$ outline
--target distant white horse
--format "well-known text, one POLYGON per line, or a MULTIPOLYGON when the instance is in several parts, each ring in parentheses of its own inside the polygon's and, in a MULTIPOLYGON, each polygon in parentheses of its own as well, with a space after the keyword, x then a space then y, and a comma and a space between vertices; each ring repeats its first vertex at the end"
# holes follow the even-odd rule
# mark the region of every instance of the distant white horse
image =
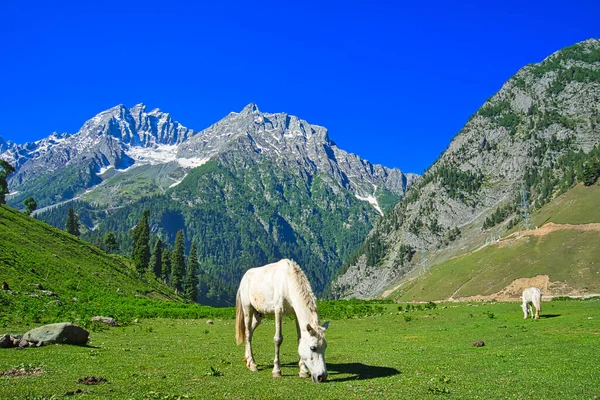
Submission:
POLYGON ((542 295, 541 290, 535 287, 531 287, 524 290, 522 296, 522 309, 524 313, 524 319, 527 319, 529 313, 533 319, 534 317, 532 306, 536 308, 535 315, 535 320, 539 319, 539 314, 541 311, 541 303, 542 295))
POLYGON ((274 365, 272 373, 273 377, 281 377, 279 357, 279 349, 283 340, 282 333, 282 317, 287 314, 294 313, 298 338, 298 345, 300 377, 308 377, 309 371, 314 382, 324 382, 327 378, 327 372, 325 360, 326 341, 323 334, 329 323, 318 326, 318 318, 316 300, 308 280, 303 272, 295 262, 287 259, 283 259, 277 262, 261 267, 249 269, 243 276, 237 293, 236 304, 236 340, 238 345, 246 342, 244 362, 251 371, 257 371, 257 366, 253 357, 251 342, 253 333, 265 314, 275 314, 275 352, 274 365))

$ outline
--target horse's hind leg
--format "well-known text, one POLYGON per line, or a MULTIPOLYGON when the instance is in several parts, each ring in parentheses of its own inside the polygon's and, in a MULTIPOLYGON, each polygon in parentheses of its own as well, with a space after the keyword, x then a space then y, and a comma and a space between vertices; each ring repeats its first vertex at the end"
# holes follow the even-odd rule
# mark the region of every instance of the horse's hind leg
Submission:
MULTIPOLYGON (((309 375, 309 371, 308 369, 302 360, 301 358, 298 364, 300 369, 299 374, 300 378, 307 378, 311 375, 309 375)), ((299 323, 297 316, 295 316, 296 330, 297 330, 298 344, 299 345, 301 334, 299 323)))
POLYGON ((279 356, 281 343, 283 342, 282 329, 282 316, 283 318, 282 312, 276 310, 275 315, 275 334, 274 338, 275 352, 274 364, 272 374, 273 377, 281 377, 280 363, 279 356))
POLYGON ((534 304, 530 303, 528 304, 529 314, 530 314, 532 319, 534 318, 533 305, 534 304))
POLYGON ((248 368, 252 371, 257 371, 257 366, 254 360, 252 350, 252 346, 251 344, 254 331, 260 322, 260 314, 256 315, 258 313, 252 308, 244 308, 244 319, 246 331, 246 342, 245 355, 244 359, 248 368))

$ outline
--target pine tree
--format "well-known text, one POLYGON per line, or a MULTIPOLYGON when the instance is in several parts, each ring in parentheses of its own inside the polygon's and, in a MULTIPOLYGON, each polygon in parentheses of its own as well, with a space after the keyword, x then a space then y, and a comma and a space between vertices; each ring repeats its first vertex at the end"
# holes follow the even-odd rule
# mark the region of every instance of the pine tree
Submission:
POLYGON ((119 250, 119 246, 115 235, 113 232, 108 232, 105 236, 104 240, 104 244, 106 247, 108 252, 115 252, 119 250))
POLYGON ((8 192, 9 194, 7 179, 9 175, 15 172, 15 168, 9 163, 4 160, 0 159, 0 204, 6 204, 5 197, 8 192))
POLYGON ((183 288, 182 285, 185 272, 184 240, 183 230, 179 230, 176 235, 175 246, 171 257, 172 265, 171 286, 175 289, 176 293, 181 293, 183 288))
POLYGON ((37 204, 32 196, 30 196, 24 200, 23 203, 25 205, 26 209, 26 213, 30 216, 32 212, 36 210, 37 206, 37 204))
POLYGON ((149 242, 150 236, 148 219, 150 213, 148 209, 146 209, 134 230, 133 262, 138 274, 142 275, 144 271, 148 269, 150 260, 150 249, 149 242))
POLYGON ((197 273, 199 266, 198 262, 197 249, 196 244, 192 242, 192 244, 189 256, 185 280, 184 285, 184 297, 189 300, 196 302, 198 297, 197 289, 198 285, 198 278, 197 273))
POLYGON ((587 162, 584 166, 582 179, 585 186, 590 186, 594 184, 600 175, 600 162, 596 160, 592 160, 587 162))
POLYGON ((163 261, 162 256, 163 252, 162 249, 163 243, 159 238, 155 244, 150 263, 150 268, 154 273, 157 278, 161 278, 162 264, 163 261))
POLYGON ((69 233, 75 236, 79 237, 80 233, 79 226, 79 221, 78 217, 75 213, 73 208, 72 207, 68 209, 67 222, 66 220, 65 230, 69 233))
POLYGON ((160 275, 160 277, 165 285, 169 284, 169 278, 171 274, 171 253, 169 249, 165 248, 162 252, 162 265, 160 275))

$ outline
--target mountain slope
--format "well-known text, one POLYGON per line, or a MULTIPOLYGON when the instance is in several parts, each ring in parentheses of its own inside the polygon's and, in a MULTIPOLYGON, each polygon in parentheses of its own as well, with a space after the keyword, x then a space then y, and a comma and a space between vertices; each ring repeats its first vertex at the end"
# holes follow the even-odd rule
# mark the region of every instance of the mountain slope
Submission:
POLYGON ((533 226, 540 226, 528 231, 516 231, 507 236, 459 257, 444 262, 400 284, 393 293, 386 294, 401 300, 422 301, 467 298, 475 295, 479 298, 518 299, 524 286, 541 286, 545 296, 571 296, 600 293, 600 248, 595 244, 600 242, 600 209, 590 206, 597 203, 600 198, 600 184, 587 187, 579 185, 555 199, 533 215, 533 226))
POLYGON ((518 222, 517 214, 523 197, 528 206, 537 208, 548 202, 557 193, 563 192, 582 179, 584 168, 597 162, 600 150, 600 41, 591 39, 554 53, 540 63, 524 67, 475 113, 441 156, 409 190, 404 199, 385 216, 370 234, 359 255, 346 265, 332 287, 332 295, 344 297, 369 297, 378 295, 391 284, 417 268, 426 269, 480 245, 491 237, 496 237, 506 232, 506 224, 497 224, 503 221, 518 222))

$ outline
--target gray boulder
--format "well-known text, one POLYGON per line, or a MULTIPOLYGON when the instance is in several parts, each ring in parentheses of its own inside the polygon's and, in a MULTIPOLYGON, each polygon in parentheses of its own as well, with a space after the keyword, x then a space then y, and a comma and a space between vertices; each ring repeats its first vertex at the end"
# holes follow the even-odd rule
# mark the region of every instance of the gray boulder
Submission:
POLYGON ((71 323, 55 323, 32 329, 23 335, 23 339, 29 342, 38 343, 38 345, 53 344, 69 344, 82 345, 86 344, 89 336, 89 332, 82 328, 71 323))

